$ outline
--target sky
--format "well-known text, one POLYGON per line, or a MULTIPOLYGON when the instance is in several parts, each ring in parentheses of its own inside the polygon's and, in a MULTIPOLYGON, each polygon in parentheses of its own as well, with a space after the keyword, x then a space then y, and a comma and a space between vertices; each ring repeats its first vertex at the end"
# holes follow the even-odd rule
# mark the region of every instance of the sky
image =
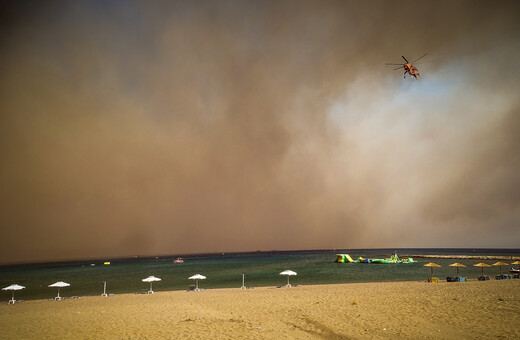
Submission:
POLYGON ((431 247, 496 248, 520 248, 520 4, 514 1, 21 1, 0 1, 0 230, 2 237, 0 264, 127 256, 268 250, 431 247), (421 77, 415 80, 384 64, 416 59, 427 53, 417 64, 421 77))

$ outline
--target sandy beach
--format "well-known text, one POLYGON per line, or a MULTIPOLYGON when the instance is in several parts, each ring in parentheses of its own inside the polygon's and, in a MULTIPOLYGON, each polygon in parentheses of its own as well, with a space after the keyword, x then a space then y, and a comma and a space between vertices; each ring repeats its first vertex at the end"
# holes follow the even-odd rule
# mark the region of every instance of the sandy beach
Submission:
POLYGON ((316 338, 337 339, 395 339, 509 338, 520 338, 520 280, 493 281, 484 282, 448 283, 430 284, 423 282, 363 283, 307 286, 287 288, 219 289, 196 292, 177 291, 156 293, 152 295, 123 294, 106 298, 90 297, 60 301, 35 300, 13 305, 0 305, 0 338, 11 339, 138 339, 279 339, 283 338, 300 339, 316 338))

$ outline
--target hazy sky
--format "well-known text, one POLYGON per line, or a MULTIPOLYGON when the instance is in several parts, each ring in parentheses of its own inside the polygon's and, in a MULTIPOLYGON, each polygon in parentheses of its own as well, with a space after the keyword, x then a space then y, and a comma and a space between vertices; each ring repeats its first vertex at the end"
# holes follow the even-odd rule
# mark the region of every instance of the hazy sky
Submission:
POLYGON ((520 247, 520 6, 518 1, 273 1, 0 1, 0 222, 1 234, 0 263, 119 256, 283 249, 410 247, 520 247), (422 78, 408 79, 384 63, 399 63, 403 54, 410 60, 429 52, 417 65, 422 78))

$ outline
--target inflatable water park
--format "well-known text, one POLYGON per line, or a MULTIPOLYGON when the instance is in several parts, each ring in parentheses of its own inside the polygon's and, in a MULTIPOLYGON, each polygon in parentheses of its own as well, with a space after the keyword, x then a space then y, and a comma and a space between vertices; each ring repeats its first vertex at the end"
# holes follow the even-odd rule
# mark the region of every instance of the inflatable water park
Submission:
POLYGON ((337 259, 333 262, 344 263, 372 263, 381 264, 404 263, 417 263, 413 258, 406 258, 400 259, 396 253, 393 253, 390 258, 384 259, 372 259, 360 257, 356 260, 352 259, 349 254, 337 254, 337 259))

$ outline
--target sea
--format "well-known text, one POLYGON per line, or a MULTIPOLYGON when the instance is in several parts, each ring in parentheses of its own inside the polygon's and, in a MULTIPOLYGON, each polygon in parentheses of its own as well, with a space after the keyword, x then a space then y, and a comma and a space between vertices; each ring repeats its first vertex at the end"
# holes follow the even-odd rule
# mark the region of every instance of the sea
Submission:
MULTIPOLYGON (((153 284, 154 292, 181 290, 186 290, 195 283, 187 278, 195 274, 203 274, 207 279, 198 281, 199 287, 204 289, 231 288, 241 288, 243 278, 246 286, 250 288, 270 286, 279 286, 287 284, 287 277, 278 274, 288 269, 298 274, 289 278, 293 286, 302 285, 398 281, 424 281, 430 276, 430 268, 422 266, 429 262, 434 262, 442 266, 434 269, 434 275, 443 279, 447 276, 455 276, 457 268, 448 266, 456 261, 468 266, 460 269, 460 275, 469 278, 476 278, 481 272, 481 268, 472 266, 482 261, 492 265, 497 260, 414 258, 417 263, 389 264, 335 263, 336 254, 348 254, 354 259, 359 257, 378 258, 388 258, 395 251, 401 258, 416 255, 460 255, 483 256, 520 256, 520 249, 393 249, 343 249, 292 251, 280 251, 186 255, 89 260, 63 263, 48 263, 0 266, 0 287, 6 287, 14 283, 27 287, 21 291, 15 292, 15 298, 24 300, 41 299, 50 299, 57 295, 57 288, 48 287, 52 282, 63 281, 70 283, 69 287, 61 288, 60 293, 61 297, 86 296, 101 296, 106 281, 106 294, 143 293, 149 291, 149 284, 141 280, 152 275, 162 280, 153 284), (175 258, 182 256, 184 263, 174 263, 175 258), (109 266, 103 263, 110 261, 109 266)), ((483 268, 486 275, 493 276, 499 274, 499 267, 483 268)), ((8 301, 11 297, 11 291, 1 291, 0 301, 8 301)), ((502 266, 502 272, 508 272, 511 266, 502 266)))

